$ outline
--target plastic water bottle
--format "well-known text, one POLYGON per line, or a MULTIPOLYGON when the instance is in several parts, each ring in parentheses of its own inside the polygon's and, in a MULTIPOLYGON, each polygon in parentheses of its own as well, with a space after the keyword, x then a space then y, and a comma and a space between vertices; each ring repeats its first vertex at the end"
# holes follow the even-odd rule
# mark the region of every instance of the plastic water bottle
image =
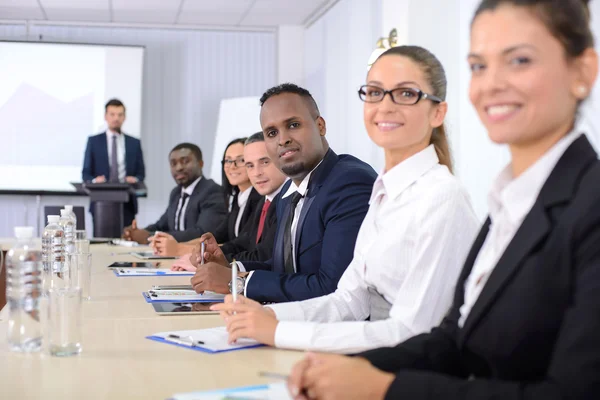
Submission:
POLYGON ((77 219, 76 215, 73 210, 73 205, 65 205, 64 208, 72 218, 74 225, 75 228, 73 229, 77 229, 77 219))
MULTIPOLYGON (((64 229, 59 225, 60 217, 55 215, 48 215, 48 224, 45 229, 42 238, 42 251, 43 265, 45 277, 49 282, 52 282, 52 277, 56 275, 61 278, 65 275, 66 271, 65 266, 65 261, 64 244, 65 236, 64 229)), ((50 288, 51 284, 49 285, 45 285, 45 289, 50 288)))
POLYGON ((35 250, 32 240, 33 234, 33 227, 14 227, 17 242, 7 255, 6 264, 6 292, 8 311, 8 343, 10 351, 27 352, 39 351, 42 343, 42 326, 40 312, 41 308, 42 284, 42 266, 40 250, 35 250))
POLYGON ((65 208, 60 211, 61 215, 59 222, 59 225, 63 228, 65 237, 64 242, 65 248, 64 250, 66 255, 73 254, 75 251, 74 239, 75 231, 75 222, 69 213, 65 208))

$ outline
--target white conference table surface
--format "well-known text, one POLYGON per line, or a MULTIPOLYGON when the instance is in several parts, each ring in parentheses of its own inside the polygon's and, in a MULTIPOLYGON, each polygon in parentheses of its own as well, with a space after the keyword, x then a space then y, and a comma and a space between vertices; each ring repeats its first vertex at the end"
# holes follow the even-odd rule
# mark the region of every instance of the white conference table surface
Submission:
POLYGON ((215 354, 209 354, 146 340, 146 336, 162 331, 209 328, 224 325, 219 315, 160 316, 155 313, 151 305, 146 303, 141 294, 155 284, 189 284, 189 277, 116 277, 106 266, 115 261, 137 261, 134 257, 124 254, 132 248, 103 245, 91 245, 92 259, 92 272, 91 301, 84 302, 83 349, 81 355, 65 358, 53 357, 44 352, 27 354, 9 352, 6 341, 6 307, 0 313, 0 399, 165 399, 176 393, 269 383, 273 381, 258 376, 260 370, 288 374, 295 362, 302 358, 303 352, 280 350, 266 347, 215 354))

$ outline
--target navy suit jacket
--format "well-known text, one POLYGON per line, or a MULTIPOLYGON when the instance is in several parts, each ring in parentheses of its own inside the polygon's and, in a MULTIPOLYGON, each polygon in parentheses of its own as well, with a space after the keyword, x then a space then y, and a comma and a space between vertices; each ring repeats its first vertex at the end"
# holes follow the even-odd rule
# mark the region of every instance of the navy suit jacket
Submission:
MULTIPOLYGON (((82 181, 89 182, 98 176, 104 175, 108 181, 110 174, 110 163, 108 153, 107 137, 106 132, 88 137, 82 173, 82 181)), ((145 169, 140 140, 131 136, 124 134, 125 142, 125 152, 126 176, 134 176, 142 183, 145 178, 145 169)))
POLYGON ((255 262, 243 262, 247 271, 255 270, 247 285, 246 296, 258 301, 271 302, 297 301, 326 295, 334 291, 340 278, 353 258, 354 247, 359 229, 368 210, 372 187, 377 176, 374 170, 367 164, 350 155, 338 155, 330 149, 317 169, 312 173, 306 197, 300 215, 295 240, 295 250, 297 273, 285 274, 283 243, 284 227, 290 211, 291 196, 282 199, 292 181, 286 183, 278 196, 277 213, 277 228, 272 259, 265 263, 255 262))
POLYGON ((560 159, 544 184, 534 204, 496 265, 462 327, 458 325, 461 307, 464 302, 464 285, 489 232, 490 218, 486 221, 468 256, 455 290, 454 303, 441 325, 429 333, 416 336, 393 348, 383 348, 360 354, 379 369, 394 373, 396 378, 387 391, 386 399, 443 400, 535 400, 598 399, 600 394, 600 161, 587 139, 583 136, 574 141, 560 159))
POLYGON ((181 195, 181 186, 176 186, 172 191, 169 198, 169 204, 165 212, 156 223, 150 225, 145 228, 148 232, 162 231, 170 234, 179 242, 185 242, 199 237, 205 233, 213 231, 227 218, 227 211, 223 199, 221 186, 214 182, 213 180, 202 177, 194 189, 188 201, 184 217, 186 230, 180 231, 175 229, 175 218, 181 195))
POLYGON ((276 196, 268 209, 262 234, 257 244, 256 238, 262 210, 266 197, 262 197, 261 201, 257 204, 252 218, 248 223, 248 231, 241 234, 238 237, 223 244, 221 248, 226 257, 230 262, 234 259, 241 261, 259 261, 263 262, 268 260, 272 257, 277 227, 277 205, 279 198, 276 196))

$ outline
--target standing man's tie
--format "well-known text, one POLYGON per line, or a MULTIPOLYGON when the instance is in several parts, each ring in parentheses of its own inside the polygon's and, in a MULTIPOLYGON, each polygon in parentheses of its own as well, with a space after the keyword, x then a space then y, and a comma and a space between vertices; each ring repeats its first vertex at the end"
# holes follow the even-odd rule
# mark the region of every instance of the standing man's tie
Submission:
POLYGON ((291 231, 292 223, 294 218, 296 207, 301 198, 304 196, 297 192, 293 194, 290 207, 290 212, 287 220, 285 225, 284 238, 284 264, 286 273, 294 273, 293 246, 293 240, 291 231))
POLYGON ((119 182, 119 167, 118 162, 117 139, 118 141, 117 135, 112 135, 111 154, 110 169, 109 182, 114 183, 119 182))
POLYGON ((263 232, 267 213, 271 203, 272 202, 267 199, 263 205, 261 212, 256 239, 256 240, 257 245, 259 241, 263 232))
POLYGON ((189 194, 188 194, 184 192, 181 197, 180 203, 181 205, 177 214, 175 230, 179 231, 183 231, 184 230, 181 226, 181 224, 184 219, 184 208, 189 197, 189 194))

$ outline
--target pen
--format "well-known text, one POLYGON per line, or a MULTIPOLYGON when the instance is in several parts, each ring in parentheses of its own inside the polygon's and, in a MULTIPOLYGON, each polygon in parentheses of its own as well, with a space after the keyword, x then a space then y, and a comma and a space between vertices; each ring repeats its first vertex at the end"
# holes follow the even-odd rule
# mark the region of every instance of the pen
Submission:
POLYGON ((202 266, 205 262, 204 256, 205 250, 205 242, 202 242, 201 245, 201 261, 200 263, 202 266))
POLYGON ((237 268, 237 264, 235 258, 232 260, 231 267, 232 271, 231 286, 231 290, 234 304, 237 300, 237 277, 238 273, 237 268))
POLYGON ((286 380, 290 377, 287 375, 276 373, 261 371, 260 373, 259 371, 259 376, 263 377, 277 379, 282 380, 286 380))
MULTIPOLYGON (((190 335, 189 337, 191 340, 189 341, 193 344, 191 345, 198 344, 203 345, 206 343, 203 341, 197 340, 193 340, 190 335)), ((170 334, 166 337, 182 340, 184 339, 178 335, 174 334, 170 334)), ((190 343, 188 342, 187 342, 185 343, 190 343)))

